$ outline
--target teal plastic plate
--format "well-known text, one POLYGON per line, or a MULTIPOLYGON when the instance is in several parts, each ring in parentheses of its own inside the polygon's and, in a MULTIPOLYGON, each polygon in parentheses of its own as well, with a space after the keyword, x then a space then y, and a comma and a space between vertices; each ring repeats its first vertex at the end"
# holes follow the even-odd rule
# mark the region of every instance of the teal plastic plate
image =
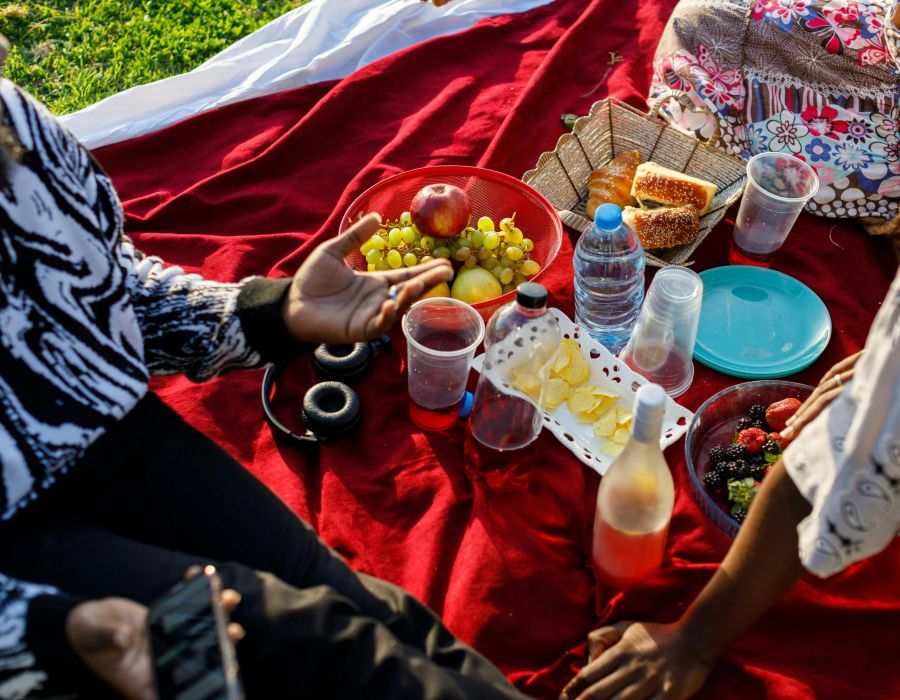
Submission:
POLYGON ((704 285, 703 299, 694 358, 712 369, 737 377, 755 379, 786 377, 806 368, 821 355, 829 341, 832 328, 830 316, 822 300, 807 286, 786 274, 765 268, 749 266, 724 266, 700 272, 704 285))

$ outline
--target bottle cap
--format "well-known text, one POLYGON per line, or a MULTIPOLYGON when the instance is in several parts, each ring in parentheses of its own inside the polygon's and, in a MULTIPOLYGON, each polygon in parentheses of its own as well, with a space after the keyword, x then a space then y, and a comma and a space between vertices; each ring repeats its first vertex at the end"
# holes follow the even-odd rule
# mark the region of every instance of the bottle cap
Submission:
POLYGON ((594 222, 599 228, 605 231, 614 231, 620 227, 622 223, 622 211, 620 207, 611 203, 606 203, 597 208, 595 213, 594 222))
POLYGON ((548 296, 548 292, 542 285, 531 282, 527 282, 520 285, 517 290, 516 297, 516 301, 525 308, 534 309, 546 308, 548 296))
POLYGON ((458 418, 463 419, 467 418, 471 412, 474 401, 474 397, 473 393, 469 391, 465 391, 462 399, 458 413, 458 418))

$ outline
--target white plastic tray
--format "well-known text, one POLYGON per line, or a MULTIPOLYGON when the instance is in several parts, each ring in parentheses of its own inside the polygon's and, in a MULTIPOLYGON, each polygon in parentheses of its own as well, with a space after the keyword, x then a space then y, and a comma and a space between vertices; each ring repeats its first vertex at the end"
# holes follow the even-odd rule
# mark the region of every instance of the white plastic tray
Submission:
MULTIPOLYGON (((591 368, 589 383, 613 391, 621 397, 626 406, 631 407, 634 402, 634 395, 640 386, 647 383, 645 379, 615 357, 601 344, 592 338, 558 309, 549 310, 557 318, 563 337, 572 338, 578 342, 591 368)), ((586 465, 603 475, 610 465, 614 458, 600 452, 600 447, 607 441, 594 435, 592 424, 578 421, 571 413, 565 403, 550 412, 544 411, 544 426, 554 434, 561 443, 586 465)), ((663 449, 677 441, 687 430, 693 416, 691 412, 667 396, 660 443, 663 449)), ((484 359, 483 353, 473 360, 473 368, 480 373, 484 359)))

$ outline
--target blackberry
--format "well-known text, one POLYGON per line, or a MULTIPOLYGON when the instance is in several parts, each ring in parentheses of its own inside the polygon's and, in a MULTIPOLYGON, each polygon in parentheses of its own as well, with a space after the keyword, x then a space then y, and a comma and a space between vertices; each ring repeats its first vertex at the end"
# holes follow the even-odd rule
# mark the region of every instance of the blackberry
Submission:
POLYGON ((735 429, 739 432, 751 427, 753 427, 753 419, 748 417, 744 417, 739 420, 735 429))
POLYGON ((741 459, 747 459, 749 456, 749 452, 746 447, 746 446, 738 444, 733 444, 724 449, 725 460, 730 462, 741 459))
POLYGON ((745 460, 736 460, 725 463, 724 468, 726 476, 726 481, 730 479, 742 479, 746 477, 749 470, 748 465, 745 460))
POLYGON ((743 523, 747 515, 747 511, 743 508, 738 508, 733 511, 732 514, 733 519, 739 524, 743 523))
POLYGON ((726 484, 725 474, 718 467, 706 474, 703 478, 703 484, 708 491, 715 492, 722 490, 726 484))
POLYGON ((767 471, 768 465, 763 463, 758 465, 752 465, 750 469, 749 476, 756 481, 762 481, 767 471))
POLYGON ((758 428, 762 430, 767 433, 772 431, 766 420, 764 418, 762 419, 754 420, 751 426, 752 427, 758 428))
POLYGON ((750 407, 748 414, 752 421, 756 421, 765 420, 766 406, 761 404, 755 404, 750 407))
POLYGON ((764 466, 767 464, 765 459, 765 455, 763 451, 761 451, 749 457, 748 461, 751 466, 764 466))
POLYGON ((765 442, 762 449, 763 452, 775 455, 781 454, 782 450, 780 445, 777 441, 769 439, 765 442))
POLYGON ((711 464, 717 465, 723 462, 725 458, 725 448, 718 446, 713 446, 708 452, 708 457, 711 464))

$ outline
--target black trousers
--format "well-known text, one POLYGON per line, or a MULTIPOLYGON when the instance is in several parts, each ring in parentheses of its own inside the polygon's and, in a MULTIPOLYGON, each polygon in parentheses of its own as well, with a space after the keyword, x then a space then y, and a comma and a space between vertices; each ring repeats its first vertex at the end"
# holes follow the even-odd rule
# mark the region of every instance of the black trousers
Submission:
MULTIPOLYGON (((54 585, 70 593, 92 599, 116 595, 147 604, 171 587, 191 565, 213 563, 218 567, 226 586, 236 588, 244 597, 233 616, 248 632, 236 649, 248 698, 523 698, 487 660, 452 636, 431 610, 394 585, 354 572, 272 493, 214 443, 193 429, 152 394, 147 397, 113 430, 94 445, 84 460, 59 484, 0 531, 0 570, 23 580, 54 585)), ((84 689, 85 697, 95 697, 96 688, 84 689)))

